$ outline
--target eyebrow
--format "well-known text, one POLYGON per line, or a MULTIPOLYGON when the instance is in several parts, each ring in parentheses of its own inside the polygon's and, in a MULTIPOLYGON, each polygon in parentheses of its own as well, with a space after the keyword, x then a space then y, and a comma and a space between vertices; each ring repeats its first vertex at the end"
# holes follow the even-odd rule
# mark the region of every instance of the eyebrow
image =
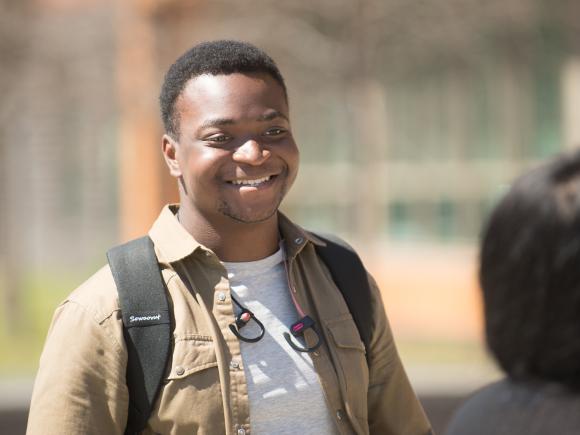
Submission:
POLYGON ((203 123, 200 128, 201 129, 209 128, 212 127, 216 127, 235 124, 235 121, 231 118, 215 118, 213 119, 209 119, 203 122, 203 123))
POLYGON ((258 118, 258 121, 269 121, 273 120, 277 118, 281 118, 287 121, 289 121, 288 117, 282 113, 278 111, 274 110, 271 111, 263 115, 258 118))
MULTIPOLYGON (((204 129, 213 127, 217 127, 229 125, 233 125, 237 123, 234 119, 230 118, 216 118, 212 119, 209 119, 203 122, 200 129, 204 129)), ((276 110, 272 110, 265 114, 258 117, 257 120, 261 122, 270 121, 279 118, 289 121, 288 117, 282 113, 276 110)))

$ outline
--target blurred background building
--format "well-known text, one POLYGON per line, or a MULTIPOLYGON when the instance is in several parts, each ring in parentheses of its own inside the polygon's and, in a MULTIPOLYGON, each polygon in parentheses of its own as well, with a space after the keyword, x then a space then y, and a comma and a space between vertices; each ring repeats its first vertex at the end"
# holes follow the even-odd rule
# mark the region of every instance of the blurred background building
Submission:
MULTIPOLYGON (((461 397, 498 375, 482 346, 480 305, 476 277, 478 231, 488 211, 516 173, 580 142, 580 3, 570 0, 357 0, 282 1, 266 0, 0 0, 0 377, 0 409, 25 406, 43 342, 54 308, 74 287, 105 262, 106 248, 145 233, 163 204, 177 199, 174 182, 166 173, 160 154, 161 125, 156 101, 165 70, 183 51, 201 40, 229 38, 248 40, 263 48, 277 61, 287 81, 295 137, 301 148, 302 162, 299 177, 283 210, 308 228, 337 232, 355 245, 382 287, 387 310, 413 384, 432 412, 442 407, 442 398, 461 397)), ((438 421, 443 428, 446 407, 438 421)))

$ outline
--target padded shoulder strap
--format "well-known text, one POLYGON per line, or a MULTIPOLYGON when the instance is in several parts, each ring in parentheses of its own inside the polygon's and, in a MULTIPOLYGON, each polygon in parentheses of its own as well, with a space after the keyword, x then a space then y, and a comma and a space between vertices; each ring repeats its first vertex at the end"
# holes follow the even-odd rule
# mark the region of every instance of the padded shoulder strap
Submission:
POLYGON ((370 346, 374 321, 372 314, 370 285, 368 280, 367 273, 358 255, 347 243, 333 235, 325 235, 316 234, 316 236, 325 242, 326 246, 316 246, 317 253, 327 266, 336 284, 340 290, 349 308, 367 352, 367 363, 368 361, 368 350, 370 346))
POLYGON ((143 237, 111 249, 107 253, 109 264, 117 286, 124 328, 124 334, 128 352, 127 375, 126 380, 129 392, 129 408, 126 434, 141 432, 145 427, 158 393, 167 363, 170 348, 171 328, 166 290, 153 247, 153 243, 149 237, 143 237))

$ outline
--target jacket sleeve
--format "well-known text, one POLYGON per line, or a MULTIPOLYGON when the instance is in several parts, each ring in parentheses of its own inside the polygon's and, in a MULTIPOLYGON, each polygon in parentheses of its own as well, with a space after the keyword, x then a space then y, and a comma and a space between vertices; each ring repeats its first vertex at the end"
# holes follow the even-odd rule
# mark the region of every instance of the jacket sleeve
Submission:
MULTIPOLYGON (((68 301, 57 308, 46 340, 34 386, 28 423, 27 434, 31 435, 70 434, 76 433, 89 434, 123 434, 126 423, 128 404, 128 394, 125 382, 126 355, 112 324, 117 320, 111 318, 99 319, 76 302, 68 301)), ((115 317, 117 312, 113 312, 110 316, 115 317)))
POLYGON ((390 326, 384 308, 380 292, 373 278, 369 276, 374 320, 374 327, 368 356, 369 366, 368 419, 371 434, 397 435, 401 434, 410 435, 424 435, 432 433, 430 425, 424 412, 410 384, 398 354, 390 326))

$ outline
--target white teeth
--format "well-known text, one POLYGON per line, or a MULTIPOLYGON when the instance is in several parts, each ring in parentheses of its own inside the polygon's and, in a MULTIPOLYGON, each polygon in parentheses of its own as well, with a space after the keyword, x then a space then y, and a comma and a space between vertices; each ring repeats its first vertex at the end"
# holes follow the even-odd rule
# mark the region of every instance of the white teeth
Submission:
POLYGON ((267 181, 272 177, 268 176, 266 177, 265 177, 253 180, 232 180, 231 183, 235 185, 244 185, 255 186, 267 181))

